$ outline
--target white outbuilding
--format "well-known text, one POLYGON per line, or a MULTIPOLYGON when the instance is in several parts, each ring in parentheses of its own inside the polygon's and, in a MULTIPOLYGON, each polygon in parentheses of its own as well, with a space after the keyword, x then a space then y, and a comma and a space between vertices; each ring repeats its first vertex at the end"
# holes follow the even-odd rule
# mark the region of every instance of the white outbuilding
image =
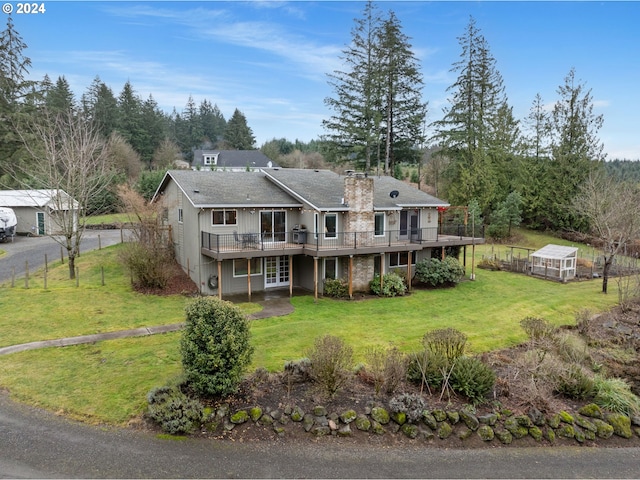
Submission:
POLYGON ((536 251, 531 254, 531 273, 535 275, 541 275, 547 278, 551 278, 563 281, 573 279, 576 275, 578 247, 572 247, 549 244, 544 247, 536 251))
POLYGON ((55 234, 59 232, 61 224, 72 224, 77 228, 79 203, 61 189, 41 189, 39 190, 8 190, 0 191, 0 207, 11 208, 15 213, 17 220, 16 233, 38 236, 55 234))

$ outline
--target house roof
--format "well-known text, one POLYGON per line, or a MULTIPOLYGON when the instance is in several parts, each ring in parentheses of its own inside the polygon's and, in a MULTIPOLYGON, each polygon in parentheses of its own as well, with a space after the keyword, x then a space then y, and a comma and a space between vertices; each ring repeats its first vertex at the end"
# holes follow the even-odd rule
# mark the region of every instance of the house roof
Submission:
MULTIPOLYGON (((328 170, 290 169, 275 168, 264 172, 266 176, 286 190, 293 196, 311 205, 319 210, 349 210, 343 203, 344 191, 344 176, 328 170)), ((408 207, 427 207, 448 206, 449 204, 415 188, 404 182, 388 176, 371 176, 374 180, 374 210, 397 210, 408 207), (398 195, 393 198, 389 195, 393 191, 397 191, 398 195)))
POLYGON ((73 206, 74 210, 78 208, 78 203, 74 200, 63 190, 51 189, 40 189, 36 190, 8 190, 0 191, 0 206, 15 208, 27 207, 36 208, 49 208, 53 210, 66 210, 68 206, 73 206))
POLYGON ((561 246, 553 244, 549 244, 544 247, 532 253, 531 256, 547 258, 554 259, 561 259, 576 256, 578 249, 577 247, 561 246))
POLYGON ((189 200, 194 207, 203 208, 248 207, 257 207, 300 208, 302 204, 268 180, 262 172, 244 172, 217 171, 169 170, 163 179, 155 194, 154 199, 163 192, 169 181, 173 180, 189 200))
MULTIPOLYGON (((282 169, 278 168, 251 172, 241 171, 222 171, 172 170, 168 171, 154 195, 154 199, 163 192, 169 181, 173 180, 186 196, 192 205, 199 208, 256 207, 299 208, 306 204, 319 211, 346 211, 350 208, 343 203, 345 176, 326 170, 294 169, 282 169)), ((448 206, 447 203, 392 177, 372 177, 374 181, 374 210, 397 210, 409 208, 448 206), (395 191, 399 194, 391 198, 391 191, 395 191)))
POLYGON ((217 163, 210 167, 222 168, 229 167, 244 168, 248 167, 257 169, 266 168, 277 167, 277 164, 259 150, 194 150, 193 166, 203 166, 203 155, 217 155, 217 163))

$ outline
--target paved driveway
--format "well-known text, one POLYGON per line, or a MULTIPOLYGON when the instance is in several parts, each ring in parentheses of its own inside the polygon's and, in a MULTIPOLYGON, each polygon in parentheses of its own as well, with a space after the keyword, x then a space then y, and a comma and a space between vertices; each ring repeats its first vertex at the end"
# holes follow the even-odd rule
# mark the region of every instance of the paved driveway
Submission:
MULTIPOLYGON (((0 258, 0 284, 10 281, 15 270, 15 279, 24 277, 27 261, 31 272, 44 266, 46 256, 49 262, 53 262, 61 258, 61 245, 49 236, 34 237, 16 236, 12 242, 0 243, 0 249, 7 253, 0 258)), ((81 251, 88 251, 120 243, 121 239, 121 230, 86 230, 81 243, 81 251)), ((66 260, 66 249, 62 250, 66 260)))
POLYGON ((68 421, 49 413, 14 403, 0 392, 0 478, 548 478, 637 478, 640 461, 640 448, 545 447, 541 448, 496 448, 457 450, 417 447, 402 448, 350 444, 337 438, 324 438, 299 445, 279 441, 242 444, 225 441, 196 439, 164 440, 146 433, 112 428, 99 428, 68 421))

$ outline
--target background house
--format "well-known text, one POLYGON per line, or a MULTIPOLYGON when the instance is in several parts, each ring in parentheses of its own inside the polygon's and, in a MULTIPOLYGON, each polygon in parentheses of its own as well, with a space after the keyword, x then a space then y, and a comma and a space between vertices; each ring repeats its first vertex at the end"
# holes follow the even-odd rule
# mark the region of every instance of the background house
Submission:
POLYGON ((167 172, 153 198, 165 206, 165 223, 170 227, 177 260, 204 294, 248 294, 277 287, 302 288, 322 294, 325 280, 341 279, 348 283, 350 293, 367 290, 375 274, 398 270, 411 279, 417 262, 432 255, 432 249, 483 243, 483 239, 443 235, 439 232, 438 209, 446 207, 447 203, 392 177, 377 177, 354 173, 342 175, 326 170, 284 169, 273 168, 250 172, 175 170, 167 172))
POLYGON ((17 218, 16 234, 49 235, 58 233, 58 227, 63 215, 70 214, 74 216, 74 221, 77 225, 77 217, 78 203, 63 190, 49 189, 42 189, 38 190, 8 190, 0 191, 0 206, 13 209, 17 218))
POLYGON ((205 170, 243 171, 277 167, 279 166, 259 150, 195 150, 191 167, 194 169, 205 170))

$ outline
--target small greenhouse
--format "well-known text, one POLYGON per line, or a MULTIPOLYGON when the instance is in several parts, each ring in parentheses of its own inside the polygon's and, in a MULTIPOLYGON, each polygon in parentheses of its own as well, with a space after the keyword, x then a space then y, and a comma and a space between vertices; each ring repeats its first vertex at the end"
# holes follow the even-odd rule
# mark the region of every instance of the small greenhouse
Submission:
POLYGON ((531 273, 535 275, 540 275, 546 278, 551 278, 563 281, 573 279, 576 275, 577 257, 578 247, 572 247, 549 244, 531 254, 531 273))

